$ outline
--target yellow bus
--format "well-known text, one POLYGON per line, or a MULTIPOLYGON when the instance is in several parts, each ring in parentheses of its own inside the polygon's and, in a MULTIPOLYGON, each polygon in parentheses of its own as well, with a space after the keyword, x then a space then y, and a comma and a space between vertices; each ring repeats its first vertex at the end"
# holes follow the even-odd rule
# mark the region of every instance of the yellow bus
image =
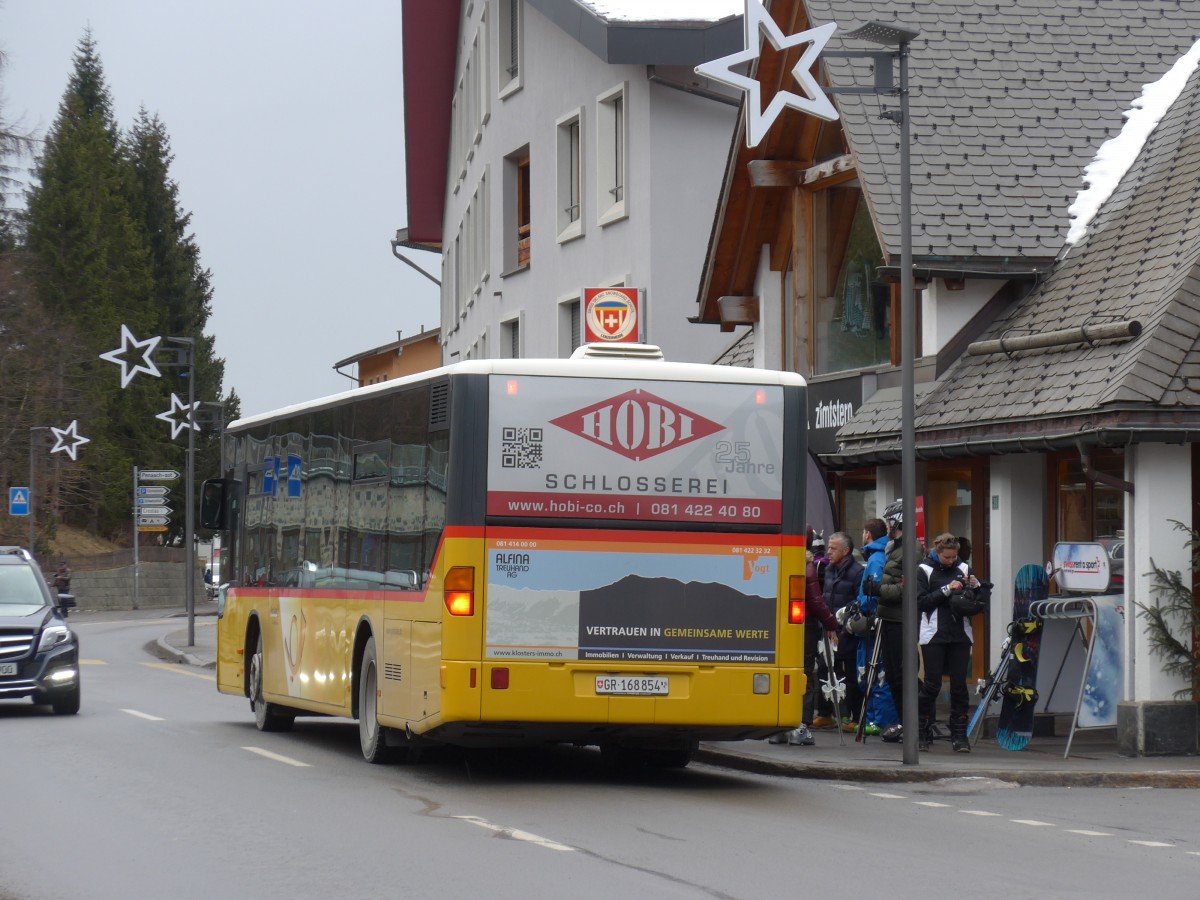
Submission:
POLYGON ((792 373, 668 362, 651 346, 581 348, 571 359, 470 361, 234 422, 223 436, 222 475, 202 486, 201 525, 222 531, 217 670, 218 691, 248 697, 260 730, 289 731, 298 715, 357 718, 364 758, 382 763, 423 742, 485 747, 557 742, 599 746, 605 754, 683 766, 700 740, 760 739, 798 725, 805 686, 803 659, 806 412, 804 380, 792 373))

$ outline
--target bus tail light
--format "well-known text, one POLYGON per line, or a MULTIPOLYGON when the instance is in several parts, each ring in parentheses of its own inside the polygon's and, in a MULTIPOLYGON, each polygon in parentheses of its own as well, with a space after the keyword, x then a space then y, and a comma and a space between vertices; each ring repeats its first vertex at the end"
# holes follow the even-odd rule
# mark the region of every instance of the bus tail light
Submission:
POLYGON ((474 607, 474 571, 472 567, 452 567, 447 574, 444 583, 444 603, 449 613, 454 616, 472 616, 474 607))
POLYGON ((789 599, 788 620, 789 624, 803 624, 805 620, 805 603, 804 599, 805 585, 804 575, 794 575, 789 577, 789 599))
POLYGON ((490 685, 492 689, 499 690, 503 690, 509 688, 509 669, 506 667, 495 667, 490 670, 490 685))

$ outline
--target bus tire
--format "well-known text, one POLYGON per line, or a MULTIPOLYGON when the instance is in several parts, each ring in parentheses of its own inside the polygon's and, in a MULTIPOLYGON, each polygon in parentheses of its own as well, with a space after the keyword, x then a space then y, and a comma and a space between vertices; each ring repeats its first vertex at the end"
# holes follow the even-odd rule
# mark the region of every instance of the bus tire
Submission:
POLYGON ((358 678, 358 719, 360 743, 363 755, 367 762, 374 764, 382 764, 392 762, 396 756, 395 749, 387 745, 385 730, 378 722, 378 668, 374 636, 368 638, 363 649, 358 678))
POLYGON ((251 659, 251 706, 254 711, 257 729, 263 732, 283 732, 290 731, 294 724, 295 715, 282 706, 263 700, 263 640, 260 632, 257 639, 256 649, 251 659))

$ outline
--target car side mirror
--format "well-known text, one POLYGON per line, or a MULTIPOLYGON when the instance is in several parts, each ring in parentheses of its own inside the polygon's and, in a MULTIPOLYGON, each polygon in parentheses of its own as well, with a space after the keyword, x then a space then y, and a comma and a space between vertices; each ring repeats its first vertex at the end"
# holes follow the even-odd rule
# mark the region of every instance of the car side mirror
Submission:
POLYGON ((65 619, 69 614, 69 610, 77 608, 77 602, 74 594, 64 593, 57 594, 56 605, 65 619))

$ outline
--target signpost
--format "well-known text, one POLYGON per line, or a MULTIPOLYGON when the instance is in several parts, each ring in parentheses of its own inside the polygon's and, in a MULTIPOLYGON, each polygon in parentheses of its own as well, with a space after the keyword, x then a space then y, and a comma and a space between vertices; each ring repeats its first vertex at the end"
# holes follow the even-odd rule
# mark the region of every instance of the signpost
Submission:
POLYGON ((169 470, 146 470, 138 473, 138 481, 170 481, 177 480, 180 476, 179 471, 169 470))
POLYGON ((29 509, 30 489, 27 487, 11 487, 9 490, 9 514, 12 516, 29 516, 29 509))

